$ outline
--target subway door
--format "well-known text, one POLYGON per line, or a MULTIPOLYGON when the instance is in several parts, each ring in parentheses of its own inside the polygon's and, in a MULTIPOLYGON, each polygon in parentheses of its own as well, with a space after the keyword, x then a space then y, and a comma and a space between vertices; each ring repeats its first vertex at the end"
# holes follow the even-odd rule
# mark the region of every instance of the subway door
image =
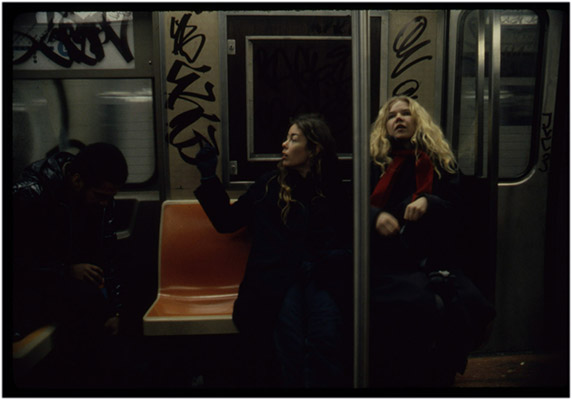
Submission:
POLYGON ((482 213, 480 237, 475 238, 478 246, 466 256, 480 261, 472 270, 481 290, 494 302, 497 313, 490 338, 481 351, 522 351, 543 349, 546 332, 543 327, 544 314, 545 248, 549 159, 554 122, 555 98, 557 84, 562 14, 556 11, 520 10, 466 10, 450 12, 449 65, 448 128, 462 173, 481 203, 474 208, 474 213, 482 213))
POLYGON ((281 145, 285 138, 289 127, 289 118, 301 113, 319 113, 324 116, 337 143, 338 156, 342 160, 344 178, 349 180, 351 175, 352 132, 351 15, 347 12, 321 11, 295 12, 276 12, 259 13, 253 12, 240 12, 224 14, 222 24, 226 33, 226 43, 220 43, 226 50, 223 60, 223 68, 226 72, 227 82, 223 82, 224 103, 223 112, 223 148, 228 149, 228 154, 223 154, 223 179, 227 187, 240 189, 263 173, 274 168, 280 159, 281 145))

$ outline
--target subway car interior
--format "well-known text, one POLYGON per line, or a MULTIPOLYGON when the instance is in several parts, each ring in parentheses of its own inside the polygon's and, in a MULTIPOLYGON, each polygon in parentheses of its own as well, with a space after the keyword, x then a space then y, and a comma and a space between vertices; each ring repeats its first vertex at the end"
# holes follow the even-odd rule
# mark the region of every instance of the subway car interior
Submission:
POLYGON ((8 397, 125 396, 310 396, 327 394, 334 396, 512 396, 569 397, 569 3, 434 4, 433 3, 312 3, 308 4, 218 3, 4 3, 4 128, 11 131, 4 136, 4 320, 3 395, 8 397), (335 140, 341 179, 353 198, 351 385, 336 390, 304 389, 292 392, 280 387, 251 388, 242 380, 248 367, 240 356, 240 335, 231 317, 232 305, 243 276, 250 244, 243 234, 217 234, 200 207, 195 191, 201 183, 196 154, 205 146, 213 146, 218 154, 216 173, 233 202, 264 173, 277 167, 290 116, 315 111, 327 120, 335 140), (466 225, 455 242, 459 265, 496 311, 481 343, 470 352, 466 367, 447 388, 377 388, 370 375, 369 253, 370 133, 382 104, 398 94, 418 100, 441 128, 456 158, 461 176, 466 225), (18 294, 14 284, 13 205, 7 193, 29 164, 63 151, 76 155, 90 143, 111 143, 122 151, 130 174, 115 196, 116 250, 113 261, 121 291, 119 334, 92 351, 109 360, 86 368, 75 367, 69 344, 88 345, 54 321, 15 334, 13 300, 18 294))

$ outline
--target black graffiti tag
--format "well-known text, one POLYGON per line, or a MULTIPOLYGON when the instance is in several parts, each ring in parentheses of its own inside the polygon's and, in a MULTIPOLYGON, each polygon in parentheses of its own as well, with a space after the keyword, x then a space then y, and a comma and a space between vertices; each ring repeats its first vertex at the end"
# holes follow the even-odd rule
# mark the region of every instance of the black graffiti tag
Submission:
MULTIPOLYGON (((405 25, 398 33, 393 43, 393 50, 399 61, 391 73, 391 79, 395 79, 403 73, 424 60, 430 60, 434 57, 428 55, 419 57, 410 61, 419 50, 431 43, 431 41, 427 40, 417 43, 427 27, 427 19, 423 16, 417 16, 405 25)), ((397 84, 393 91, 393 96, 404 95, 414 98, 418 98, 415 94, 419 88, 419 81, 416 79, 409 79, 397 84)))
POLYGON ((333 134, 338 138, 340 149, 348 145, 344 132, 351 131, 351 47, 349 42, 316 46, 310 41, 302 41, 308 43, 264 44, 254 50, 253 59, 253 80, 257 83, 253 97, 263 100, 254 104, 261 116, 259 119, 260 129, 268 132, 264 138, 257 139, 257 145, 267 148, 282 141, 280 130, 272 127, 287 123, 286 115, 295 115, 308 110, 318 110, 334 125, 333 134), (290 101, 293 97, 298 98, 295 102, 290 101))
POLYGON ((173 54, 184 56, 189 63, 194 63, 201 53, 206 41, 206 36, 203 34, 192 35, 197 31, 198 27, 193 25, 189 25, 188 23, 191 18, 191 14, 185 14, 180 22, 174 18, 171 18, 170 37, 174 39, 173 54), (191 48, 191 55, 187 52, 186 48, 191 48), (185 33, 188 28, 189 32, 185 33))
POLYGON ((190 88, 199 84, 204 74, 212 69, 209 65, 204 65, 197 67, 190 65, 197 61, 205 44, 206 36, 202 34, 191 36, 199 27, 188 24, 192 14, 185 14, 179 23, 175 18, 171 18, 170 34, 173 41, 173 54, 184 56, 188 63, 181 60, 175 60, 169 70, 167 77, 167 82, 175 84, 175 88, 169 93, 166 106, 172 110, 178 100, 185 101, 190 104, 191 108, 176 115, 169 122, 170 131, 168 135, 168 142, 177 149, 182 159, 189 164, 196 165, 196 159, 184 153, 185 149, 198 145, 202 147, 205 142, 214 147, 219 155, 219 149, 215 137, 216 128, 210 124, 207 128, 207 136, 191 127, 202 118, 215 122, 221 121, 216 114, 206 114, 201 102, 215 102, 214 85, 207 80, 203 86, 204 91, 198 91, 190 88), (187 51, 187 47, 197 38, 201 41, 197 46, 193 46, 193 51, 187 51), (186 137, 190 137, 181 140, 180 136, 186 137), (187 29, 190 33, 186 33, 187 29))
MULTIPOLYGON (((193 72, 178 78, 179 73, 184 66, 193 69, 181 60, 176 60, 173 64, 167 76, 167 82, 176 84, 175 88, 169 95, 166 106, 170 109, 174 109, 175 102, 179 99, 189 102, 195 107, 177 115, 169 123, 169 127, 173 129, 169 134, 169 143, 177 148, 182 158, 187 162, 191 164, 195 164, 194 158, 188 156, 183 153, 184 148, 190 147, 207 142, 218 150, 218 146, 214 137, 215 128, 210 124, 208 128, 208 134, 211 141, 209 142, 204 136, 194 129, 192 131, 194 135, 191 139, 176 142, 176 137, 187 128, 191 126, 201 118, 205 118, 211 121, 216 122, 220 121, 216 115, 212 114, 206 114, 204 108, 197 102, 193 98, 214 102, 215 98, 213 91, 214 85, 210 82, 206 82, 204 86, 206 93, 199 93, 187 91, 185 89, 201 78, 200 74, 193 72)), ((197 70, 204 73, 212 68, 204 65, 197 70)))
POLYGON ((174 90, 170 94, 168 100, 168 106, 170 109, 174 109, 174 104, 176 100, 180 98, 188 100, 192 97, 202 99, 211 102, 215 102, 215 96, 213 91, 214 85, 210 82, 207 81, 204 86, 206 93, 188 92, 184 90, 202 77, 197 72, 192 72, 180 78, 178 77, 180 72, 183 67, 202 73, 210 71, 212 67, 204 66, 198 68, 194 68, 179 60, 176 60, 171 67, 167 76, 167 81, 177 85, 174 90))
POLYGON ((350 20, 346 19, 340 20, 334 20, 318 21, 310 24, 310 32, 320 34, 348 35, 351 35, 351 24, 350 20))
POLYGON ((56 64, 69 69, 74 62, 93 66, 102 61, 105 56, 104 45, 111 42, 119 52, 126 62, 131 62, 134 58, 127 39, 128 20, 121 21, 119 36, 106 19, 106 13, 102 13, 102 22, 94 23, 83 23, 63 22, 55 24, 52 16, 48 22, 48 29, 38 40, 27 33, 17 31, 13 32, 15 38, 21 39, 26 45, 14 46, 20 49, 27 49, 22 55, 13 60, 14 65, 22 64, 30 59, 35 53, 39 51, 56 64), (61 45, 67 57, 52 50, 59 45, 61 45), (102 32, 104 37, 103 41, 99 38, 102 32), (94 56, 88 55, 87 50, 94 56))
POLYGON ((552 133, 552 113, 543 113, 542 116, 543 120, 546 116, 548 120, 546 123, 542 122, 542 132, 541 143, 543 152, 542 159, 542 167, 538 169, 541 172, 548 172, 550 164, 552 133))

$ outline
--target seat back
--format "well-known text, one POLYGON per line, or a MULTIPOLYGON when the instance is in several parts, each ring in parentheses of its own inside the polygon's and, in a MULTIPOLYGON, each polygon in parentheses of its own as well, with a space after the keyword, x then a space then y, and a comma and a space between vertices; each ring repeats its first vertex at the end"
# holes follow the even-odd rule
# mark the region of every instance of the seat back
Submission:
POLYGON ((221 234, 215 230, 201 206, 197 201, 189 200, 185 201, 165 201, 163 205, 160 231, 159 269, 160 267, 159 290, 163 293, 169 293, 214 291, 218 292, 237 291, 239 285, 242 280, 251 246, 249 236, 245 229, 232 234, 221 234))

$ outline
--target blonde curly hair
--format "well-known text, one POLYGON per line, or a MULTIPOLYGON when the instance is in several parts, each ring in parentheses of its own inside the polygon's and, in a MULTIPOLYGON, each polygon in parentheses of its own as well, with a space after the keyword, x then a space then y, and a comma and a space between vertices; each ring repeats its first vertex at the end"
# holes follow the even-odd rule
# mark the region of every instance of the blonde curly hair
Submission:
POLYGON ((424 151, 430 158, 439 177, 441 176, 438 167, 450 173, 455 173, 457 165, 454 155, 439 126, 433 122, 433 120, 429 113, 415 100, 406 96, 397 96, 388 100, 379 111, 378 116, 372 127, 370 138, 370 153, 373 161, 380 166, 383 173, 392 160, 389 154, 391 149, 391 143, 388 137, 387 124, 389 111, 395 102, 402 101, 408 104, 411 115, 416 123, 416 130, 410 140, 416 151, 424 151))

